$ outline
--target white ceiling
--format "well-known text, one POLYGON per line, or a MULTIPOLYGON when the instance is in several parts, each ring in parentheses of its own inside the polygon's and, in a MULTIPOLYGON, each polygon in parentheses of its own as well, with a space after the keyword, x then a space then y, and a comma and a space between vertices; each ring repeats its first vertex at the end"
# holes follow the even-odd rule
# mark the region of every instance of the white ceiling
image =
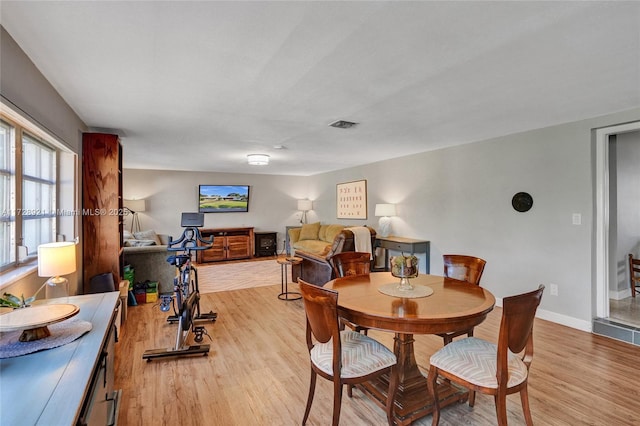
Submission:
POLYGON ((136 168, 309 175, 625 110, 640 106, 640 2, 254 2, 80 2, 0 1, 0 22, 88 127, 121 131, 125 167, 136 168), (263 153, 272 156, 269 166, 247 166, 246 154, 263 153), (337 119, 359 122, 359 126, 345 131, 327 126, 337 119))

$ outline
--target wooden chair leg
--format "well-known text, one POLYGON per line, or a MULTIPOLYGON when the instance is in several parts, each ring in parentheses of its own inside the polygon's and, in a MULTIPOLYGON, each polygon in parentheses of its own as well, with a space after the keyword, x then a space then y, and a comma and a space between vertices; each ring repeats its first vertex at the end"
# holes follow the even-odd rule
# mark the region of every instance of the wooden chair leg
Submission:
POLYGON ((333 419, 332 426, 338 426, 339 422, 341 407, 342 392, 343 386, 339 378, 334 378, 334 398, 333 415, 333 419))
POLYGON ((440 410, 438 399, 437 385, 438 371, 434 366, 430 366, 430 369, 427 378, 429 391, 433 400, 432 426, 437 426, 439 422, 440 410))
POLYGON ((469 394, 468 401, 470 407, 473 407, 475 403, 476 392, 472 390, 469 390, 469 394))
POLYGON ((305 425, 307 420, 310 413, 310 410, 314 396, 317 375, 312 368, 311 372, 309 392, 307 402, 304 415, 302 422, 303 426, 305 425))
POLYGON ((528 397, 528 389, 526 385, 520 391, 521 402, 526 423, 527 426, 533 426, 533 422, 530 410, 529 402, 528 397))
POLYGON ((506 393, 499 393, 494 396, 495 404, 496 407, 497 423, 500 426, 507 426, 507 416, 506 397, 506 393))

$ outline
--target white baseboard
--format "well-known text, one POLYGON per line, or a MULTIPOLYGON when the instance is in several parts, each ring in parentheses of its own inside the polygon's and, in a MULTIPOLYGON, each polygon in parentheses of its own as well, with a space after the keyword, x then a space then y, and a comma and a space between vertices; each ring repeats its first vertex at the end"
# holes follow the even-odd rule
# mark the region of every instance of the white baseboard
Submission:
POLYGON ((621 300, 625 298, 631 297, 631 290, 632 289, 628 288, 627 289, 619 291, 614 291, 610 290, 609 293, 609 299, 617 300, 621 300))
MULTIPOLYGON (((592 333, 592 322, 576 319, 576 318, 560 314, 542 309, 538 309, 536 313, 536 317, 545 320, 576 329, 587 332, 592 333)), ((502 299, 496 298, 496 306, 502 307, 502 299)))
POLYGON ((576 329, 587 332, 592 333, 592 322, 576 319, 576 318, 540 309, 538 309, 536 317, 576 329))

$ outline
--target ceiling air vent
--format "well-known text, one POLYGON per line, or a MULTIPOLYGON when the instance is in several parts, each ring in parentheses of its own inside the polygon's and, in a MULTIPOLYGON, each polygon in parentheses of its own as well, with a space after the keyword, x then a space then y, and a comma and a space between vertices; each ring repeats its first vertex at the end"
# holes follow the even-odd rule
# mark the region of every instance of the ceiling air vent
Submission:
POLYGON ((351 128, 357 125, 358 123, 342 120, 338 120, 328 125, 329 126, 342 129, 346 129, 351 128))

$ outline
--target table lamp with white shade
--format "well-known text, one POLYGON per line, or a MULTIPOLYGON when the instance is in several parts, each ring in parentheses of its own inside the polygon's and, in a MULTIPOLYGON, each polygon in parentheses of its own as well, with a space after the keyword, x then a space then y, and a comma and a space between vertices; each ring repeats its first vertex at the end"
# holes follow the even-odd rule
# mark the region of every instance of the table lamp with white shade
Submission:
POLYGON ((44 244, 38 246, 38 275, 41 277, 50 277, 36 293, 37 294, 43 287, 47 286, 47 299, 52 292, 59 296, 68 296, 68 280, 61 276, 76 272, 76 246, 75 242, 56 242, 44 244))
MULTIPOLYGON (((56 242, 38 245, 38 275, 42 277, 50 277, 36 292, 33 296, 27 299, 5 294, 5 296, 11 299, 13 310, 0 316, 0 333, 8 333, 14 331, 22 331, 18 339, 21 342, 31 342, 49 337, 51 333, 47 326, 63 321, 76 315, 79 311, 78 306, 67 303, 61 303, 43 304, 31 306, 37 295, 46 287, 47 298, 51 298, 50 289, 56 289, 54 296, 68 296, 68 280, 61 276, 75 272, 76 268, 76 242, 56 242)), ((74 339, 88 331, 85 326, 80 324, 82 330, 74 339)), ((53 347, 44 345, 43 349, 53 347)))
POLYGON ((306 223, 306 217, 307 211, 313 210, 312 209, 312 201, 307 199, 302 199, 297 201, 297 204, 298 210, 302 212, 300 220, 301 225, 306 223))
POLYGON ((389 236, 391 232, 391 216, 396 216, 396 208, 395 204, 376 204, 374 216, 380 217, 379 222, 379 228, 378 233, 383 237, 389 236))

